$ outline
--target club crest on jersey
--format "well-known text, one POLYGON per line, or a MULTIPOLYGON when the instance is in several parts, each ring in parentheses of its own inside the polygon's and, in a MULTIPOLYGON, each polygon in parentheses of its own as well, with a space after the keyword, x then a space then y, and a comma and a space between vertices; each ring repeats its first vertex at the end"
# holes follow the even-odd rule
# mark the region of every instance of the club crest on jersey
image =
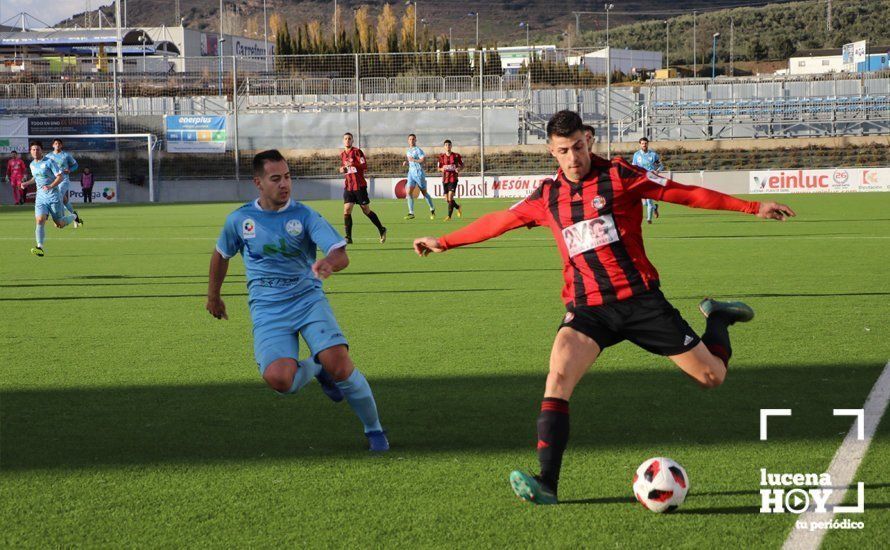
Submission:
POLYGON ((664 177, 653 171, 647 171, 647 178, 654 183, 662 186, 666 186, 668 180, 664 177))
POLYGON ((256 230, 255 223, 253 219, 247 218, 242 223, 242 239, 252 239, 256 237, 256 230))
POLYGON ((603 196, 599 195, 598 195, 593 198, 592 205, 598 210, 600 210, 606 206, 606 200, 603 196))
POLYGON ((295 219, 290 219, 286 224, 285 228, 287 233, 292 236, 297 236, 301 234, 303 230, 302 224, 299 220, 295 219))

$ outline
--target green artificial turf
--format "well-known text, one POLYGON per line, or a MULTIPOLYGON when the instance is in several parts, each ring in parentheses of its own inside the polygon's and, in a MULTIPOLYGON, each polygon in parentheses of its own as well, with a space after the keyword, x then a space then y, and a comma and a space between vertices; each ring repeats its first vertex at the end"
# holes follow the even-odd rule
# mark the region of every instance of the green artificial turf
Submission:
MULTIPOLYGON (((47 228, 46 258, 32 257, 33 221, 31 209, 0 208, 0 547, 370 546, 435 547, 779 547, 793 527, 795 516, 758 514, 760 467, 773 472, 824 472, 850 426, 851 417, 832 417, 832 408, 859 408, 890 356, 890 194, 781 196, 800 213, 791 223, 766 222, 736 213, 699 211, 662 203, 660 220, 644 228, 648 254, 660 271, 663 291, 696 330, 705 328, 696 306, 702 296, 745 300, 758 312, 753 323, 732 328, 734 354, 726 383, 716 390, 702 391, 667 361, 625 343, 605 351, 572 398, 572 436, 564 464, 559 507, 535 507, 516 500, 506 480, 511 468, 536 469, 535 425, 554 332, 561 319, 561 263, 548 229, 520 230, 483 244, 421 259, 409 250, 413 237, 440 234, 511 202, 467 199, 461 221, 402 220, 404 204, 377 200, 372 205, 389 229, 389 241, 381 246, 369 221, 356 211, 350 268, 324 283, 355 360, 372 384, 393 448, 386 456, 368 457, 360 425, 346 405, 330 403, 313 383, 295 396, 280 397, 265 387, 254 364, 243 265, 236 257, 223 290, 230 321, 216 321, 204 309, 209 257, 223 220, 234 204, 83 207, 81 230, 47 228), (641 461, 658 455, 674 458, 687 469, 692 487, 686 502, 675 515, 654 515, 632 500, 631 477, 641 461), (793 408, 794 416, 771 420, 769 442, 759 442, 759 408, 793 408)), ((885 419, 856 479, 866 481, 865 531, 828 533, 826 548, 877 547, 890 531, 890 429, 885 419)), ((343 207, 335 201, 311 203, 340 229, 343 207)))

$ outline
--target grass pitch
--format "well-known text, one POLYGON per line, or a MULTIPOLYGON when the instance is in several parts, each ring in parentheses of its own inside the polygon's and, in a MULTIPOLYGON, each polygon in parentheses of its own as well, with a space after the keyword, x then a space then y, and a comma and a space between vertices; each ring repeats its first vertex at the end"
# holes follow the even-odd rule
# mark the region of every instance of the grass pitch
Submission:
MULTIPOLYGON (((572 401, 572 435, 563 470, 559 507, 532 507, 513 498, 506 478, 512 468, 535 469, 535 425, 552 339, 562 313, 560 261, 548 229, 515 231, 493 241, 421 260, 408 250, 414 236, 441 234, 509 201, 466 201, 463 220, 403 222, 404 204, 382 201, 372 204, 390 231, 386 245, 377 244, 373 226, 358 212, 350 267, 324 284, 357 363, 371 382, 393 447, 388 456, 368 457, 359 424, 345 404, 333 405, 313 383, 296 396, 281 398, 263 385, 254 363, 243 267, 236 257, 223 290, 230 321, 216 321, 203 310, 209 254, 231 204, 83 207, 84 229, 47 229, 46 258, 31 257, 33 222, 31 209, 0 208, 0 484, 0 545, 5 547, 96 546, 411 546, 706 547, 728 542, 738 548, 778 548, 794 525, 795 515, 760 515, 759 472, 824 472, 850 426, 850 417, 832 417, 832 408, 859 408, 890 355, 890 282, 890 194, 782 197, 800 213, 795 221, 770 224, 742 214, 699 211, 662 203, 660 221, 645 228, 648 254, 659 269, 665 294, 699 332, 705 326, 695 306, 703 295, 746 300, 757 310, 754 322, 732 328, 734 355, 725 385, 703 392, 668 362, 625 343, 607 350, 578 388, 572 401), (644 458, 666 455, 685 465, 692 482, 686 504, 674 515, 652 515, 633 501, 630 477, 644 458), (759 441, 759 408, 793 408, 794 417, 773 419, 768 443, 759 441)), ((890 423, 885 419, 857 476, 866 484, 865 531, 828 533, 826 548, 878 547, 890 531, 890 423)), ((332 201, 310 203, 340 228, 342 206, 332 201)))

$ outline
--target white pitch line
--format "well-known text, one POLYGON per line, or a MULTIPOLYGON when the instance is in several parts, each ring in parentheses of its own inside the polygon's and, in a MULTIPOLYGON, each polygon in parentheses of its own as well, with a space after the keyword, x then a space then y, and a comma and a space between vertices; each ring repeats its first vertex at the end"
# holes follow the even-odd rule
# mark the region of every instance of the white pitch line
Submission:
MULTIPOLYGON (((51 240, 66 241, 84 240, 91 241, 169 241, 173 240, 184 241, 204 241, 215 243, 217 236, 199 237, 175 237, 171 236, 133 237, 96 237, 51 235, 51 240)), ((752 236, 730 237, 734 240, 782 239, 801 240, 888 240, 890 236, 822 235, 795 236, 789 235, 773 236, 765 235, 750 235, 752 236)), ((711 240, 726 240, 726 236, 699 236, 695 237, 681 236, 649 236, 646 240, 671 240, 680 239, 711 240)), ((553 237, 532 237, 519 239, 509 238, 496 238, 493 242, 518 242, 541 241, 553 241, 553 237)), ((0 241, 33 241, 33 237, 20 237, 0 236, 0 241)), ((415 238, 387 238, 388 242, 413 242, 415 238)), ((355 238, 359 242, 377 242, 378 238, 355 238)))
MULTIPOLYGON (((852 483, 859 466, 866 454, 877 428, 890 400, 890 362, 889 360, 869 394, 864 405, 864 439, 858 439, 858 419, 854 422, 829 466, 827 472, 830 476, 833 487, 840 487, 830 494, 826 508, 832 511, 823 513, 809 512, 797 516, 797 520, 809 525, 811 521, 822 522, 830 521, 835 517, 834 506, 842 504, 848 488, 852 483)), ((829 529, 799 529, 795 527, 784 543, 783 550, 809 550, 818 548, 829 529)), ((865 509, 869 508, 866 500, 865 509)))

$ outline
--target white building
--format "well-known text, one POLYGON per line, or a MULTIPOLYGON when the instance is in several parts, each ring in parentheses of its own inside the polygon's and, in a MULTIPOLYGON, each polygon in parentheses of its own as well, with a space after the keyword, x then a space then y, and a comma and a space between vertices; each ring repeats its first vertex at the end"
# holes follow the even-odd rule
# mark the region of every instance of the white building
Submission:
POLYGON ((497 51, 501 61, 502 68, 505 74, 517 74, 522 66, 529 64, 530 53, 539 59, 555 61, 559 57, 556 45, 531 45, 527 47, 523 46, 498 47, 497 51))
POLYGON ((804 50, 794 53, 789 59, 789 64, 787 74, 794 75, 820 74, 834 72, 866 72, 890 69, 890 46, 866 46, 863 41, 863 56, 860 61, 847 64, 843 62, 843 49, 804 50))
MULTIPOLYGON (((624 73, 629 75, 636 71, 661 69, 663 65, 663 52, 657 51, 634 50, 615 48, 609 48, 611 71, 624 73)), ((607 48, 576 57, 569 57, 569 64, 582 64, 591 72, 605 75, 607 64, 607 48)))

